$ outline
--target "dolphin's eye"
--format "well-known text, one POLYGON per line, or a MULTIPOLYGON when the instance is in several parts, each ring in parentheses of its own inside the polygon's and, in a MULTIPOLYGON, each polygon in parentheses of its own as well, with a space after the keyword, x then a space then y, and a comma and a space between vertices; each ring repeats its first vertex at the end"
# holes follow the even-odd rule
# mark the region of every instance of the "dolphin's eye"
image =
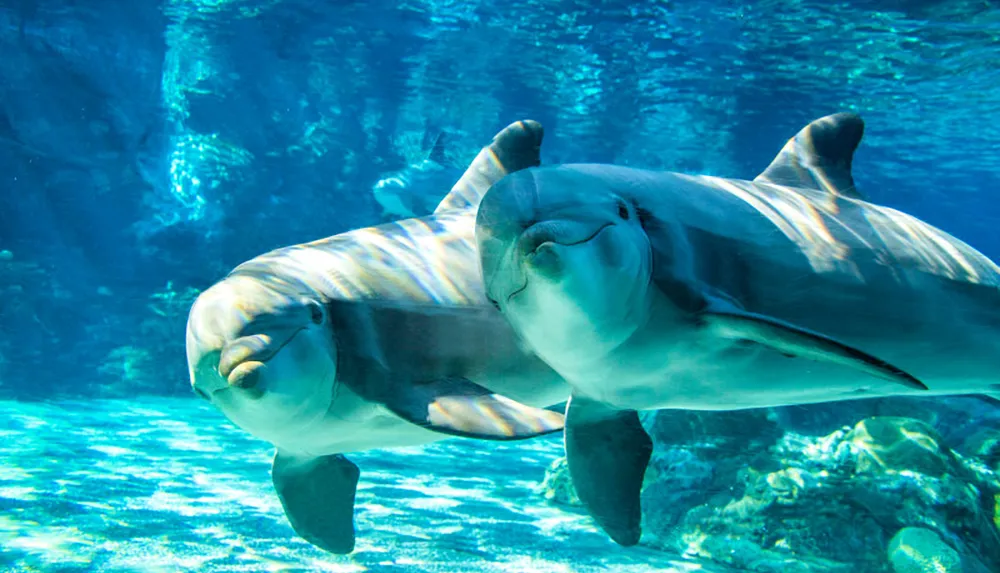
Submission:
POLYGON ((323 320, 323 312, 318 304, 312 303, 314 304, 310 304, 311 320, 314 324, 321 324, 323 320))
POLYGON ((627 206, 624 202, 620 201, 618 203, 618 215, 623 221, 628 221, 630 217, 630 214, 627 206))
POLYGON ((501 311, 499 303, 495 300, 491 298, 488 298, 489 302, 497 311, 501 311))

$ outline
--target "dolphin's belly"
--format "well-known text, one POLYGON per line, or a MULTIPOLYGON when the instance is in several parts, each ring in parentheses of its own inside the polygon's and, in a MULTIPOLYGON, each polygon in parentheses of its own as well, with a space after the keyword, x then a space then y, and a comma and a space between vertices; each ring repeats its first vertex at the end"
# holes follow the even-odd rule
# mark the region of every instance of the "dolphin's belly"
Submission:
POLYGON ((283 452, 306 457, 314 457, 375 449, 420 445, 443 439, 449 436, 428 430, 404 420, 382 406, 363 399, 345 385, 339 385, 334 402, 325 416, 306 426, 300 425, 286 431, 274 430, 268 440, 283 452))

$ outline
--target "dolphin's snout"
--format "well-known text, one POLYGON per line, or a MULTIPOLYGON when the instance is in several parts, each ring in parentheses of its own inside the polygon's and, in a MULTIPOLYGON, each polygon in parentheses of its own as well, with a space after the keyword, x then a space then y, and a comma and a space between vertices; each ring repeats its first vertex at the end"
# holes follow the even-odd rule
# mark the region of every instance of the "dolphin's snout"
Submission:
POLYGON ((530 225, 522 234, 518 241, 518 250, 524 255, 531 255, 543 244, 551 242, 555 242, 556 236, 553 228, 552 222, 530 225))
POLYGON ((565 246, 569 246, 586 242, 597 236, 604 229, 611 226, 610 222, 591 223, 566 220, 552 220, 535 224, 526 229, 519 240, 519 248, 524 255, 529 255, 535 253, 539 247, 547 243, 553 243, 565 246))
POLYGON ((220 352, 217 350, 204 353, 197 360, 193 366, 192 379, 192 386, 195 393, 204 398, 210 400, 214 394, 229 387, 226 378, 219 373, 218 368, 220 352))
POLYGON ((520 171, 507 176, 492 186, 484 197, 477 214, 477 229, 485 230, 489 238, 503 242, 515 240, 526 229, 536 223, 537 188, 530 172, 520 171))
POLYGON ((276 291, 258 281, 245 277, 233 277, 203 292, 192 306, 188 327, 188 358, 195 392, 208 399, 225 389, 238 389, 242 395, 252 398, 263 393, 263 379, 267 364, 312 318, 313 306, 276 291))
POLYGON ((263 363, 275 354, 287 341, 279 345, 268 334, 257 334, 239 338, 225 345, 221 354, 218 366, 220 375, 227 378, 230 385, 241 387, 254 387, 256 376, 256 372, 263 363))
POLYGON ((228 345, 221 350, 212 350, 202 354, 195 365, 192 380, 192 385, 195 392, 202 397, 211 401, 215 395, 224 390, 234 389, 240 389, 242 395, 251 398, 262 396, 262 391, 257 388, 263 362, 249 359, 242 359, 234 360, 232 347, 228 345))
POLYGON ((261 375, 261 370, 265 364, 261 361, 255 360, 248 360, 240 362, 230 369, 226 369, 220 364, 219 374, 225 377, 230 387, 249 388, 253 388, 257 386, 261 375))

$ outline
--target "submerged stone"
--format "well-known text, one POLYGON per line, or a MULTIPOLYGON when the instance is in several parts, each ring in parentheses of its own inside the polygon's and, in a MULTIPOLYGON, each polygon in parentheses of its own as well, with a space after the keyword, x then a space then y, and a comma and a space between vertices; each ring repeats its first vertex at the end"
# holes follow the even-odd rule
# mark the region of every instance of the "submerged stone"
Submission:
MULTIPOLYGON (((737 570, 840 573, 903 573, 931 571, 977 573, 1000 570, 1000 502, 1000 478, 983 460, 957 455, 927 422, 902 416, 869 417, 822 437, 788 432, 773 438, 773 426, 762 424, 739 435, 739 425, 709 418, 730 416, 726 412, 697 414, 660 411, 650 425, 654 430, 654 455, 642 496, 644 544, 684 555, 699 562, 709 560, 737 570)), ((552 466, 546 480, 546 496, 553 501, 580 508, 562 460, 552 466)))
POLYGON ((940 446, 940 438, 930 426, 915 419, 900 417, 872 417, 859 422, 849 436, 851 443, 858 449, 857 466, 858 472, 887 471, 912 471, 939 478, 947 472, 952 463, 951 453, 940 446))
POLYGON ((888 550, 888 558, 891 563, 895 573, 958 573, 963 571, 961 559, 959 555, 953 548, 943 541, 937 533, 929 529, 917 527, 908 527, 900 530, 891 540, 888 550))
POLYGON ((582 507, 569 475, 566 457, 559 457, 546 470, 545 477, 541 487, 544 498, 556 505, 572 507, 582 507))

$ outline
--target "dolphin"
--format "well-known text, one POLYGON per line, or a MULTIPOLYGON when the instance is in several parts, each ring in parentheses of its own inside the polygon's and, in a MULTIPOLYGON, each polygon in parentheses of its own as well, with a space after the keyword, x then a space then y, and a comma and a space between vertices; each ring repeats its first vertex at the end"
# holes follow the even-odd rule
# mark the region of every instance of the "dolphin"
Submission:
POLYGON ((446 166, 444 144, 447 136, 442 132, 436 138, 433 145, 426 158, 409 164, 401 169, 387 173, 372 186, 372 195, 382 209, 382 218, 387 221, 402 218, 416 218, 431 214, 445 195, 440 191, 447 188, 444 186, 458 175, 457 170, 446 166))
POLYGON ((570 389, 558 375, 521 343, 505 320, 485 299, 474 241, 475 210, 484 190, 509 172, 538 164, 542 127, 533 120, 508 125, 481 152, 431 216, 359 229, 314 242, 278 249, 238 265, 229 275, 200 294, 189 311, 185 346, 193 392, 212 403, 235 425, 275 446, 271 477, 287 518, 298 535, 330 553, 351 553, 355 544, 353 509, 360 469, 342 454, 367 449, 422 444, 454 435, 488 436, 492 439, 523 439, 563 429, 563 413, 540 408, 564 403, 570 389))
POLYGON ((859 115, 842 113, 815 120, 790 139, 767 169, 751 181, 593 164, 543 166, 513 173, 492 186, 479 206, 476 234, 488 297, 537 355, 562 374, 573 389, 567 408, 564 438, 569 472, 580 498, 599 526, 620 545, 634 545, 641 537, 639 493, 652 446, 636 411, 662 409, 733 410, 899 395, 994 394, 1000 387, 1000 268, 965 242, 905 213, 867 201, 854 183, 851 166, 865 126, 859 115))

